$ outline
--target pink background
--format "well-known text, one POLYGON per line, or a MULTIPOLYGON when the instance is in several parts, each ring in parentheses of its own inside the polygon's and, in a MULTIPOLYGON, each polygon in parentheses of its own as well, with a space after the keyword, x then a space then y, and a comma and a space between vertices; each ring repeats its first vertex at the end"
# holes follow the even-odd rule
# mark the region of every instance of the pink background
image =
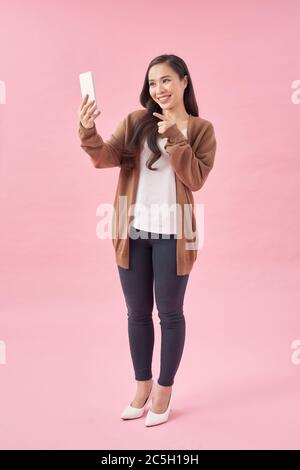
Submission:
MULTIPOLYGON (((299 303, 299 210, 300 102, 292 83, 300 78, 299 50, 300 10, 299 1, 188 1, 116 2, 78 1, 9 1, 1 3, 0 56, 0 79, 6 83, 6 103, 0 105, 1 306, 0 340, 6 343, 6 364, 0 364, 0 446, 4 449, 210 449, 299 448, 299 412, 300 363, 292 360, 292 342, 300 338, 299 303), (172 52, 186 60, 192 77, 201 116, 213 122, 218 144, 215 166, 202 190, 194 194, 196 203, 205 204, 205 241, 191 273, 185 299, 187 334, 183 356, 174 385, 174 402, 168 424, 146 429, 143 419, 123 422, 118 415, 134 396, 135 384, 127 336, 127 316, 111 240, 98 240, 96 208, 101 203, 113 203, 119 168, 96 170, 79 145, 77 111, 81 101, 78 74, 92 69, 102 113, 96 122, 98 131, 106 140, 126 113, 141 107, 138 100, 148 62, 157 55, 172 52)), ((153 371, 155 381, 159 373, 160 330, 156 307, 153 312, 156 336, 153 371)))

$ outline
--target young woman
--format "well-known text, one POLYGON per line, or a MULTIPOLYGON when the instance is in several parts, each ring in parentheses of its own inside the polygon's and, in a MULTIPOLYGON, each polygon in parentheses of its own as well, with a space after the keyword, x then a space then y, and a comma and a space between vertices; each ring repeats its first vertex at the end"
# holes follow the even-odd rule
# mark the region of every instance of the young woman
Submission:
POLYGON ((88 102, 88 95, 83 100, 79 109, 79 135, 82 148, 87 152, 96 168, 120 167, 119 179, 114 203, 113 230, 113 243, 120 280, 127 308, 129 343, 137 387, 133 400, 120 415, 124 420, 142 417, 147 402, 152 396, 152 402, 145 421, 147 427, 167 421, 171 407, 172 385, 181 360, 185 339, 185 319, 183 311, 184 297, 190 273, 197 256, 197 230, 192 191, 198 191, 203 185, 214 163, 216 142, 213 125, 207 120, 198 116, 198 108, 188 68, 184 61, 176 55, 161 55, 151 61, 146 71, 144 83, 140 96, 140 102, 143 107, 130 113, 121 121, 109 140, 104 141, 97 131, 94 121, 101 114, 96 109, 95 101, 88 102), (161 354, 160 373, 156 385, 152 382, 152 357, 154 345, 154 328, 152 314, 154 302, 153 285, 161 329, 161 354), (119 210, 125 199, 127 204, 125 211, 119 210))

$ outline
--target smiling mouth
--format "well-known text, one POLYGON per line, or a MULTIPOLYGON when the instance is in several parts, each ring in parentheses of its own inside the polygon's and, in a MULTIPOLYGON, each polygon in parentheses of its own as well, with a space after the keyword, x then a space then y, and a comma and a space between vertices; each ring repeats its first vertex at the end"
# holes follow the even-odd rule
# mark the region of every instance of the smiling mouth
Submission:
POLYGON ((157 99, 160 100, 158 101, 164 102, 168 100, 171 96, 172 95, 167 95, 165 96, 157 99))

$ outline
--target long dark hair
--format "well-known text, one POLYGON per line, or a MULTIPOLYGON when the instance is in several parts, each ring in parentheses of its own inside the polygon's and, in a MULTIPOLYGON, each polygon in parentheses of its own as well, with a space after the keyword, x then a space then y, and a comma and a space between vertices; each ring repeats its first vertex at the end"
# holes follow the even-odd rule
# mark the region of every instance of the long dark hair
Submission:
POLYGON ((142 90, 140 96, 140 104, 149 111, 141 118, 134 123, 132 133, 126 147, 123 152, 121 166, 130 172, 135 166, 135 154, 141 150, 141 145, 145 138, 150 149, 153 153, 146 163, 147 167, 154 171, 158 169, 150 166, 155 163, 161 156, 160 150, 157 144, 158 129, 157 124, 160 119, 152 115, 154 111, 162 114, 162 110, 158 103, 153 100, 149 93, 148 73, 151 67, 157 64, 166 63, 176 72, 180 79, 183 79, 186 74, 187 78, 187 85, 184 91, 183 97, 185 108, 188 114, 195 116, 199 116, 198 106, 196 100, 191 78, 186 64, 182 58, 172 54, 163 54, 152 59, 148 66, 145 76, 142 90))

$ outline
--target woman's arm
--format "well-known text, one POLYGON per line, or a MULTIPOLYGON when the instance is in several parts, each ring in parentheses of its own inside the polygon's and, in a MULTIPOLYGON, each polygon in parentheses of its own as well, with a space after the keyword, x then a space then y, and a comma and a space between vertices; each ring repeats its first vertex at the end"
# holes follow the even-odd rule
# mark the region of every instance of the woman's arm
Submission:
POLYGON ((93 128, 85 128, 79 120, 79 137, 81 142, 80 145, 83 149, 90 157, 95 168, 107 168, 121 166, 121 157, 125 142, 126 118, 124 118, 118 125, 116 129, 109 139, 104 142, 102 138, 97 131, 95 124, 93 128))
POLYGON ((210 172, 213 166, 216 152, 216 140, 213 125, 208 121, 207 121, 199 141, 196 151, 194 152, 187 140, 175 124, 170 127, 161 135, 169 138, 164 147, 170 156, 170 161, 179 179, 188 187, 193 191, 197 191, 202 187, 210 172))

